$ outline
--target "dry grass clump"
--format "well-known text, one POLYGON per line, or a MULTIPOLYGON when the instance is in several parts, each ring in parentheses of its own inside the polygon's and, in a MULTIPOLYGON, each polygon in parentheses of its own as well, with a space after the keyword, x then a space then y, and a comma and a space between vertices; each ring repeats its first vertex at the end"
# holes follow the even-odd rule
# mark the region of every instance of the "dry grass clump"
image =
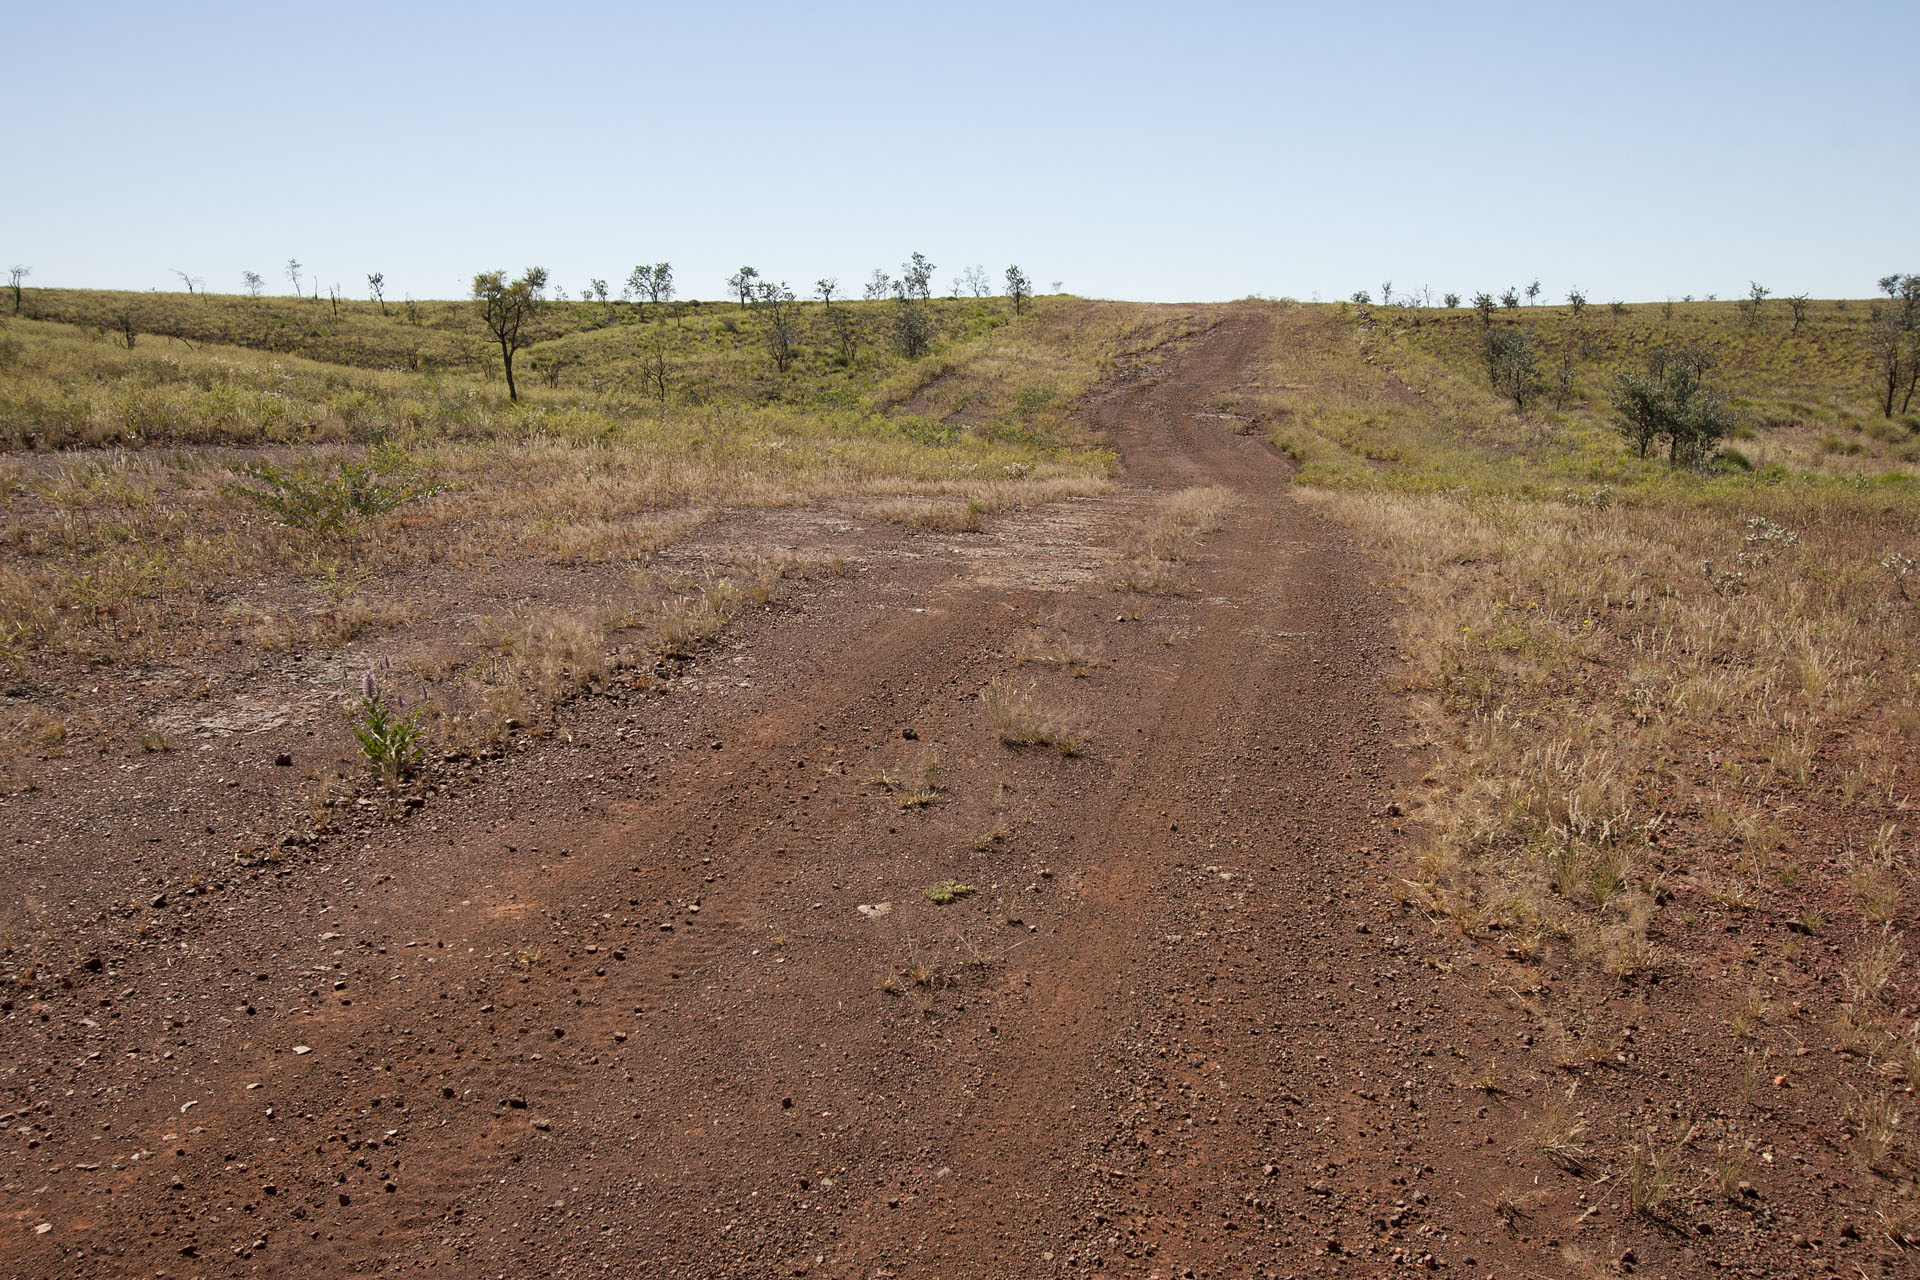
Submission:
POLYGON ((988 503, 978 499, 961 502, 914 498, 901 498, 872 504, 867 510, 876 519, 910 528, 942 532, 978 532, 982 527, 982 519, 991 509, 988 503))
POLYGON ((1071 718, 1041 702, 1031 686, 1023 691, 1006 678, 995 678, 982 694, 991 726, 1001 742, 1009 747, 1033 747, 1050 749, 1063 756, 1077 756, 1084 749, 1084 735, 1071 718))
POLYGON ((1202 536, 1217 530, 1233 501, 1230 491, 1217 486, 1182 489, 1161 500, 1153 516, 1133 533, 1122 549, 1123 560, 1113 588, 1145 594, 1162 595, 1183 595, 1188 585, 1171 566, 1186 562, 1202 536))
POLYGON ((1111 660, 1093 648, 1071 637, 1057 621, 1040 623, 1024 634, 1007 655, 1018 665, 1031 664, 1060 667, 1076 678, 1085 678, 1094 670, 1110 665, 1111 660))

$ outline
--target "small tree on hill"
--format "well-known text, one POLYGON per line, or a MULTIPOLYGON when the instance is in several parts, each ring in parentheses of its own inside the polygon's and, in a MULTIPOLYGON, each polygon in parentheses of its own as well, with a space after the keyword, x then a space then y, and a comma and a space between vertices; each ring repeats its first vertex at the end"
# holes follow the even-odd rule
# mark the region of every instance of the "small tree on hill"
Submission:
POLYGON ((932 321, 926 301, 904 280, 896 284, 893 323, 895 345, 900 354, 911 359, 926 354, 931 348, 933 334, 932 321))
POLYGON ((644 303, 649 300, 652 283, 653 267, 649 264, 642 264, 634 267, 625 281, 623 298, 637 308, 641 317, 644 318, 644 303))
POLYGON ((508 282, 502 271, 482 272, 474 277, 472 295, 483 322, 498 344, 511 400, 517 401, 517 388, 514 377, 513 361, 515 354, 533 339, 528 329, 543 307, 548 276, 544 267, 529 267, 518 280, 508 282))
POLYGON ((815 295, 820 298, 825 306, 830 308, 832 298, 839 292, 839 283, 837 278, 826 277, 816 280, 815 295))
POLYGON ((743 266, 727 279, 728 290, 735 295, 742 307, 753 303, 755 290, 761 275, 755 267, 743 266))
POLYGON ((249 296, 256 299, 260 296, 264 286, 263 276, 256 272, 249 270, 243 272, 243 282, 249 296))
POLYGON ((294 296, 299 297, 303 296, 301 282, 303 266, 297 259, 291 258, 286 263, 285 272, 293 286, 294 296))
POLYGON ((1503 307, 1510 310, 1518 308, 1520 304, 1519 295, 1516 289, 1510 286, 1500 297, 1500 301, 1503 307))
POLYGON ((1789 309, 1792 319, 1791 331, 1796 332, 1802 327, 1808 315, 1810 303, 1809 295, 1805 293, 1789 295, 1784 299, 1789 309))
POLYGON ((970 294, 976 298, 983 298, 990 294, 992 287, 991 279, 984 266, 977 264, 966 269, 962 277, 962 282, 970 294))
POLYGON ((1586 295, 1577 287, 1570 290, 1567 296, 1568 303, 1572 311, 1573 317, 1577 320, 1581 318, 1588 301, 1586 295))
POLYGON ((884 300, 892 291, 892 279, 883 269, 876 268, 863 288, 863 299, 870 301, 884 300))
POLYGON ((1457 292, 1446 292, 1443 296, 1443 305, 1449 309, 1455 309, 1460 305, 1461 297, 1457 292))
POLYGON ((20 314, 22 307, 22 285, 25 278, 31 274, 31 269, 26 266, 17 264, 9 268, 9 286, 13 294, 13 311, 15 315, 20 314))
POLYGON ((799 306, 795 296, 785 283, 764 283, 756 287, 756 305, 761 314, 765 340, 778 370, 783 373, 789 369, 798 354, 799 306))
POLYGON ((1670 466, 1705 462, 1716 443, 1732 429, 1735 420, 1719 395, 1706 387, 1705 376, 1712 360, 1699 346, 1677 349, 1661 347, 1654 350, 1645 372, 1624 369, 1616 375, 1612 392, 1616 426, 1643 459, 1653 444, 1664 439, 1668 444, 1670 466))
POLYGON ((852 366, 856 358, 863 333, 859 321, 850 309, 844 307, 838 310, 827 310, 827 323, 840 364, 852 366))
POLYGON ((1024 271, 1016 265, 1010 265, 1005 271, 1006 293, 1013 302, 1016 316, 1022 314, 1025 310, 1032 291, 1031 283, 1024 271))
POLYGON ((1483 330, 1490 328, 1496 302, 1492 295, 1484 290, 1474 294, 1472 301, 1473 307, 1478 316, 1483 330))
POLYGON ((1542 384, 1530 339, 1523 330, 1511 327, 1490 327, 1486 334, 1485 356, 1491 384, 1494 390, 1512 400, 1517 408, 1524 411, 1539 394, 1542 384))
POLYGON ((384 300, 384 272, 372 272, 366 276, 371 299, 377 303, 383 316, 388 314, 387 306, 384 300))
POLYGON ((930 298, 931 282, 936 266, 917 250, 902 267, 902 282, 908 297, 925 301, 930 298))
POLYGON ((1527 286, 1525 291, 1528 305, 1537 305, 1537 300, 1543 291, 1541 281, 1536 278, 1527 286))

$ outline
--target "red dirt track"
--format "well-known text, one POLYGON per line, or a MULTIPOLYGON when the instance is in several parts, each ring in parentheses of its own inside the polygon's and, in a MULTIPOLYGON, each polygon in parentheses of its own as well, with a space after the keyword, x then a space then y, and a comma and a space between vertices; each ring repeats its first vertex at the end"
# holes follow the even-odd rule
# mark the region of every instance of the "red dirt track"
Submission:
MULTIPOLYGON (((1522 1138, 1500 1101, 1469 1086, 1499 1040, 1502 1014, 1477 977, 1389 908, 1397 719, 1382 695, 1394 662, 1387 604, 1341 533, 1288 495, 1288 462, 1204 409, 1209 397, 1256 378, 1268 314, 1229 306, 1200 337, 1118 374, 1085 411, 1125 460, 1114 496, 996 517, 985 535, 781 529, 847 557, 848 574, 804 582, 685 670, 668 695, 591 697, 461 798, 318 846, 208 896, 135 906, 169 922, 145 944, 107 945, 78 932, 57 976, 8 1004, 0 1275, 85 1277, 238 1275, 1124 1277, 1566 1273, 1556 1249, 1526 1252, 1489 1210, 1522 1138), (1169 492, 1199 484, 1233 491, 1224 526, 1198 543, 1181 596, 1112 591, 1117 549, 1169 492), (1078 719, 1087 747, 1075 758, 999 743, 980 693, 999 677, 1078 719), (1083 677, 1011 658, 1037 622, 1108 659, 1083 677), (937 753, 938 794, 909 809, 875 775, 917 787, 937 753), (923 890, 951 878, 976 892, 939 906, 923 890)), ((107 848, 56 900, 130 902, 107 848)), ((791 515, 751 514, 702 537, 752 540, 791 515)))

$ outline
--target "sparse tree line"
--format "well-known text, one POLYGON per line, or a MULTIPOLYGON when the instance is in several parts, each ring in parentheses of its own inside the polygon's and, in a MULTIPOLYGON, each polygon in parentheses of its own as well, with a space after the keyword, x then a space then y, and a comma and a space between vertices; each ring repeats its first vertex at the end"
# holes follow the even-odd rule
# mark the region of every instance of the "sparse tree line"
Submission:
MULTIPOLYGON (((822 302, 824 341, 840 364, 852 364, 862 347, 884 338, 902 356, 915 359, 931 350, 935 334, 930 306, 935 265, 917 250, 903 266, 897 279, 877 269, 864 291, 869 300, 892 300, 880 325, 831 304, 841 291, 837 277, 817 280, 813 294, 822 302)), ((472 297, 484 325, 498 346, 511 400, 518 400, 513 360, 521 350, 539 340, 534 324, 543 308, 565 296, 549 297, 550 278, 545 268, 531 267, 514 280, 499 270, 479 273, 473 279, 472 297)), ((766 279, 757 268, 744 264, 725 281, 730 296, 753 313, 775 369, 785 374, 803 352, 802 302, 786 282, 766 279)), ((675 295, 673 268, 668 261, 634 267, 619 300, 643 320, 649 303, 660 321, 675 295)), ((662 335, 643 360, 643 379, 664 401, 670 377, 662 335)), ((1003 278, 1016 315, 1024 314, 1032 296, 1031 282, 1018 265, 1008 267, 1003 278)), ((986 297, 991 283, 982 267, 972 267, 955 284, 955 297, 963 285, 986 297)), ((605 279, 591 278, 582 299, 611 304, 611 291, 605 279)), ((568 362, 557 356, 535 365, 553 387, 568 362)), ((379 302, 380 276, 367 277, 379 302)), ((290 275, 299 265, 289 262, 290 275)))
MULTIPOLYGON (((1661 445, 1670 465, 1712 465, 1720 442, 1738 425, 1736 415, 1706 379, 1714 363, 1712 352, 1698 344, 1662 343, 1649 352, 1643 367, 1616 370, 1608 388, 1614 426, 1642 458, 1661 445)), ((1509 286, 1498 298, 1482 290, 1469 300, 1478 320, 1483 362, 1490 387, 1524 413, 1544 394, 1551 394, 1560 409, 1572 400, 1576 367, 1572 350, 1565 351, 1550 380, 1540 369, 1531 326, 1496 323, 1496 316, 1520 309, 1521 290, 1509 286)), ((1877 281, 1888 302, 1873 304, 1869 332, 1879 406, 1886 417, 1910 412, 1920 384, 1920 273, 1894 273, 1877 281)), ((1735 304, 1743 325, 1751 330, 1763 324, 1772 289, 1752 281, 1747 295, 1735 304)), ((1812 304, 1805 293, 1781 297, 1791 320, 1791 334, 1804 328, 1812 304)), ((1577 287, 1567 292, 1566 303, 1577 326, 1587 311, 1587 296, 1577 287)), ((1380 287, 1383 301, 1430 306, 1414 295, 1396 298, 1389 280, 1380 287)), ((1536 305, 1542 289, 1537 279, 1524 290, 1528 305, 1536 305)), ((1350 298, 1355 305, 1371 305, 1371 293, 1361 289, 1350 298)), ((1617 300, 1608 309, 1617 320, 1631 309, 1617 300)), ((1446 308, 1458 307, 1461 296, 1450 292, 1442 296, 1446 308)), ((1663 318, 1672 321, 1675 307, 1671 298, 1662 307, 1663 318)))

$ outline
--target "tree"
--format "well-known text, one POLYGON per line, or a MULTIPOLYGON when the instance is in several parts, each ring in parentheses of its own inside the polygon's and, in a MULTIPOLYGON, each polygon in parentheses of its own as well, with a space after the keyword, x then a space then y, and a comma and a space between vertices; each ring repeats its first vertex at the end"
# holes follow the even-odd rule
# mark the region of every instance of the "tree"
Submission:
POLYGON ((384 300, 384 272, 372 272, 366 276, 371 298, 377 303, 383 316, 388 314, 387 306, 384 300))
POLYGON ((1380 298, 1381 297, 1381 306, 1391 306, 1393 303, 1393 297, 1390 279, 1382 282, 1380 298))
POLYGON ((594 299, 603 304, 608 300, 609 292, 607 281, 601 278, 590 278, 587 290, 583 294, 583 302, 585 298, 585 294, 590 293, 594 299))
POLYGON ((1884 416, 1892 417, 1898 401, 1898 412, 1907 412, 1920 379, 1920 334, 1906 324, 1899 309, 1876 305, 1870 321, 1872 359, 1880 389, 1884 416))
POLYGON ((1756 327, 1760 322, 1762 304, 1772 291, 1757 282, 1751 282, 1748 296, 1736 304, 1747 327, 1756 327))
POLYGON ((1616 427, 1644 459, 1651 445, 1663 439, 1668 442, 1670 466, 1705 461, 1713 445, 1731 430, 1735 420, 1722 399, 1705 385, 1705 376, 1712 358, 1698 346, 1678 349, 1659 347, 1652 353, 1646 371, 1622 370, 1616 376, 1612 392, 1616 427))
POLYGON ((654 340, 648 353, 642 357, 639 370, 641 386, 654 392, 658 397, 662 422, 666 414, 671 370, 666 351, 666 338, 664 318, 659 316, 656 323, 654 340))
POLYGON ((1528 305, 1537 305, 1537 300, 1543 291, 1541 282, 1537 277, 1527 287, 1525 291, 1528 305))
POLYGON ((1896 273, 1879 279, 1878 285, 1898 307, 1902 326, 1910 331, 1920 327, 1920 274, 1908 273, 1896 273))
POLYGON ((1581 317, 1587 304, 1587 299, 1583 292, 1576 287, 1570 290, 1567 296, 1568 303, 1572 310, 1573 316, 1577 320, 1581 317))
POLYGON ((895 344, 900 354, 911 359, 925 354, 930 350, 933 336, 931 319, 924 299, 903 290, 897 294, 893 319, 895 344))
POLYGON ((286 263, 285 272, 293 286, 294 295, 298 297, 302 296, 301 279, 302 265, 297 259, 291 258, 286 263))
POLYGON ((1500 297, 1501 305, 1509 310, 1517 309, 1520 304, 1519 295, 1515 288, 1510 286, 1500 297))
POLYGON ((902 267, 901 285, 905 288, 906 296, 924 301, 930 298, 931 281, 936 266, 917 250, 902 267))
POLYGON ((743 266, 727 279, 728 290, 735 295, 742 306, 750 305, 754 299, 754 293, 760 274, 755 267, 743 266))
POLYGON ((27 266, 16 264, 9 269, 9 286, 13 292, 14 302, 14 315, 20 314, 22 307, 22 281, 31 274, 31 269, 27 266))
POLYGON ((798 355, 799 305, 794 294, 784 282, 759 284, 756 288, 755 299, 757 310, 761 313, 764 336, 778 371, 785 373, 798 355))
POLYGON ((839 283, 836 277, 825 277, 816 280, 815 295, 820 298, 826 306, 830 309, 832 297, 839 291, 839 283))
POLYGON ((1479 291, 1474 294, 1472 301, 1473 307, 1479 317, 1483 330, 1490 328, 1495 305, 1495 300, 1491 294, 1485 291, 1479 291))
POLYGON ((1006 292, 1013 302, 1016 316, 1022 314, 1032 293, 1031 283, 1023 270, 1016 265, 1010 265, 1005 272, 1006 292))
POLYGON ((511 400, 518 401, 513 369, 513 356, 532 339, 527 329, 543 308, 548 275, 543 267, 529 267, 519 279, 509 282, 500 270, 480 273, 474 277, 472 295, 483 322, 498 343, 511 400))
POLYGON ((1796 332, 1802 327, 1806 319, 1810 304, 1809 294, 1804 293, 1794 295, 1789 295, 1785 297, 1792 319, 1791 331, 1796 332))
POLYGON ((1355 304, 1363 306, 1370 305, 1372 301, 1372 296, 1369 290, 1361 289, 1354 292, 1351 296, 1350 301, 1355 304))
POLYGON ((662 262, 654 264, 641 264, 634 267, 627 278, 623 296, 637 305, 644 319, 644 304, 649 301, 657 305, 671 299, 674 291, 671 263, 662 262))
POLYGON ((257 299, 260 295, 264 286, 264 279, 259 273, 249 270, 243 272, 243 282, 250 297, 257 299))
POLYGON ((851 310, 845 307, 837 311, 829 309, 827 313, 827 321, 836 349, 839 361, 842 365, 850 365, 854 363, 862 336, 859 320, 851 310))
POLYGON ((883 269, 876 268, 863 288, 863 299, 870 301, 884 300, 892 291, 892 280, 883 269))
POLYGON ((196 286, 204 286, 204 279, 192 276, 188 273, 179 269, 169 269, 181 279, 190 296, 196 292, 196 286))
POLYGON ((1522 329, 1504 326, 1487 329, 1485 351, 1491 386, 1499 393, 1513 400, 1516 408, 1524 411, 1541 390, 1542 385, 1530 339, 1522 329))
POLYGON ((1451 309, 1457 308, 1460 304, 1461 300, 1461 296, 1457 293, 1453 292, 1448 292, 1443 295, 1443 303, 1446 308, 1451 309))
POLYGON ((991 291, 991 279, 984 267, 977 264, 966 269, 962 277, 963 284, 974 298, 985 298, 991 291))

